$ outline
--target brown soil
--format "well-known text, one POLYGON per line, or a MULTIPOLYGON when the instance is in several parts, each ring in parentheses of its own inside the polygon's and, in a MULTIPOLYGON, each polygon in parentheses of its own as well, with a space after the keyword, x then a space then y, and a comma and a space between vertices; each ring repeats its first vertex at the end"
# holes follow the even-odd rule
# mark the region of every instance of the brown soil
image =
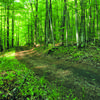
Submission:
POLYGON ((64 88, 65 86, 66 93, 69 93, 68 89, 72 89, 73 92, 75 96, 77 96, 79 99, 80 100, 100 100, 100 67, 94 67, 94 65, 87 64, 82 62, 76 62, 72 63, 71 61, 65 59, 67 58, 65 57, 59 59, 49 55, 45 56, 41 53, 38 52, 34 49, 24 50, 28 48, 23 48, 24 51, 20 50, 20 49, 16 51, 16 57, 20 62, 25 63, 27 67, 35 72, 35 75, 38 75, 40 77, 45 76, 45 79, 56 84, 58 86, 62 84, 63 83, 64 88), (86 98, 82 99, 83 94, 86 96, 84 97, 86 98))

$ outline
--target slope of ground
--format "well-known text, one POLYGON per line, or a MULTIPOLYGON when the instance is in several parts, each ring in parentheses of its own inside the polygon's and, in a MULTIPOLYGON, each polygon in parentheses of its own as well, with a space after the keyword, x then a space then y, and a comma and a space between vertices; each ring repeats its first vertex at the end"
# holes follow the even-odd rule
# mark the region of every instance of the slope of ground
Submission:
MULTIPOLYGON (((8 51, 4 53, 2 51, 2 54, 0 56, 0 100, 51 100, 55 99, 57 100, 61 100, 62 96, 63 97, 61 92, 60 89, 61 87, 57 88, 55 84, 52 84, 47 81, 45 81, 47 80, 43 78, 45 77, 41 77, 41 78, 34 74, 33 70, 30 70, 30 69, 26 67, 25 63, 23 64, 16 59, 15 58, 15 50, 8 51)), ((22 46, 21 48, 23 48, 22 46)))

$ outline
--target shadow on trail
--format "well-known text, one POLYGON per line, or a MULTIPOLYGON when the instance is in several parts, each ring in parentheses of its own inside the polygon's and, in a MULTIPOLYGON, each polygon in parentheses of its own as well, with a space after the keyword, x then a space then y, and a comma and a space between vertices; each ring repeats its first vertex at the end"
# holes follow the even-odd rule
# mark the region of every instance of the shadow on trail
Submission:
POLYGON ((80 76, 78 77, 83 78, 89 82, 90 81, 95 81, 99 86, 100 84, 100 75, 97 74, 91 71, 87 70, 85 70, 73 67, 73 70, 72 70, 74 74, 80 76))
MULTIPOLYGON (((79 68, 74 67, 74 65, 72 66, 67 65, 70 67, 66 67, 68 66, 63 64, 59 64, 55 66, 57 67, 55 68, 59 69, 59 68, 63 70, 71 70, 75 76, 80 76, 78 77, 83 78, 88 81, 95 81, 99 86, 100 84, 100 75, 96 73, 94 73, 94 72, 87 69, 88 70, 82 69, 80 68, 84 67, 84 65, 79 68)), ((80 65, 79 64, 79 66, 80 66, 80 65)))

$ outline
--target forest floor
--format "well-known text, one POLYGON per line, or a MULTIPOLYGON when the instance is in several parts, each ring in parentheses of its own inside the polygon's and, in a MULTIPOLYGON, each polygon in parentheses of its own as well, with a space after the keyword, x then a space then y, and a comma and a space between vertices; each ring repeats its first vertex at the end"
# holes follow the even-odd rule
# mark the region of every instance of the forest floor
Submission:
MULTIPOLYGON (((94 46, 90 46, 85 49, 77 50, 77 48, 67 47, 58 47, 58 48, 54 50, 52 49, 44 50, 43 47, 32 48, 30 49, 23 47, 16 50, 16 59, 22 63, 26 64, 27 68, 28 68, 34 71, 35 75, 37 75, 40 77, 44 76, 46 80, 47 80, 51 83, 55 83, 57 87, 58 86, 62 85, 66 94, 63 95, 67 95, 71 90, 74 95, 72 96, 76 96, 80 99, 78 100, 100 100, 100 48, 94 46), (81 98, 85 97, 84 98, 84 99, 81 98)), ((74 100, 72 99, 71 99, 69 100, 74 100)))

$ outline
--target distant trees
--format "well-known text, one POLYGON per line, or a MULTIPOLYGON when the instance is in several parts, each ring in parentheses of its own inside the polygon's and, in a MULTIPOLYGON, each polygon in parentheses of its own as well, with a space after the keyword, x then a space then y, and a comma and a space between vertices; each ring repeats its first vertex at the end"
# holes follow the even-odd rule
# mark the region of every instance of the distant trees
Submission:
POLYGON ((8 49, 11 47, 23 45, 27 44, 28 45, 35 45, 39 43, 41 44, 42 43, 47 46, 50 42, 55 48, 55 43, 63 42, 62 43, 62 45, 65 46, 77 44, 77 47, 83 47, 87 46, 89 42, 98 43, 99 43, 100 39, 100 34, 99 36, 100 30, 100 22, 99 20, 100 16, 99 12, 100 10, 99 3, 100 5, 100 0, 75 0, 73 1, 67 0, 20 0, 19 2, 15 0, 7 0, 9 1, 4 0, 0 0, 0 51, 1 51, 7 48, 8 49))

